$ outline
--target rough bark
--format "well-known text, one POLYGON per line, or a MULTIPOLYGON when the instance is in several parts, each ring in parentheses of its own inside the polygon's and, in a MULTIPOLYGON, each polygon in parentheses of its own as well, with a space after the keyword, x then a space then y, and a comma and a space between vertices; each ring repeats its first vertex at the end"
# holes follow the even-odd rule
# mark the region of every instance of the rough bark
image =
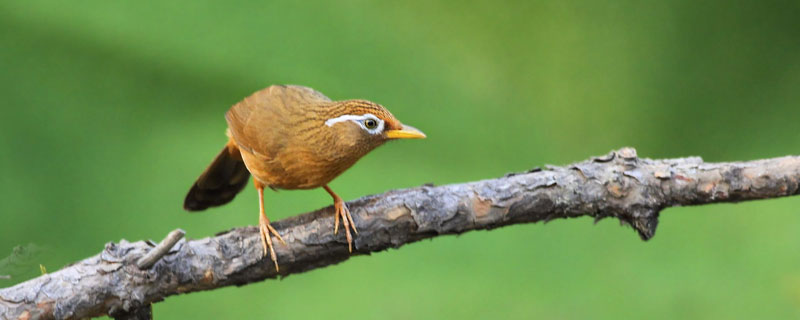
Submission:
POLYGON ((512 224, 585 216, 599 218, 614 217, 631 226, 646 240, 654 235, 660 210, 666 207, 772 198, 799 194, 800 157, 793 156, 745 162, 705 163, 699 157, 659 160, 637 158, 635 149, 625 148, 606 155, 564 167, 549 167, 489 180, 435 187, 429 185, 365 197, 348 203, 359 231, 355 241, 355 253, 349 254, 343 234, 333 235, 333 209, 329 207, 273 223, 288 244, 275 246, 281 267, 278 274, 268 257, 264 259, 257 227, 247 227, 230 230, 208 238, 180 241, 149 269, 141 271, 136 265, 138 260, 152 249, 153 245, 144 241, 111 243, 99 254, 59 270, 0 291, 0 318, 15 319, 74 319, 108 314, 120 318, 171 295, 245 284, 307 271, 341 262, 353 256, 397 247, 426 238, 481 229, 490 229, 512 224))

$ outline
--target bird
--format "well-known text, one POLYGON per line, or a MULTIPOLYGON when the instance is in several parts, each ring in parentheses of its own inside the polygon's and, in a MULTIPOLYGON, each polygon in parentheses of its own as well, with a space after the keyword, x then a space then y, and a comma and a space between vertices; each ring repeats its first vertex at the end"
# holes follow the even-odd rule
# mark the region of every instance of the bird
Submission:
POLYGON ((259 228, 264 257, 269 254, 277 271, 279 267, 273 244, 272 236, 285 245, 285 241, 272 226, 265 212, 264 188, 290 190, 323 188, 334 200, 334 235, 338 234, 340 219, 351 254, 353 238, 351 231, 357 235, 358 231, 346 203, 327 185, 335 178, 352 166, 366 154, 390 140, 427 138, 423 132, 411 126, 403 124, 382 105, 367 100, 357 99, 334 101, 323 94, 309 87, 294 85, 273 85, 256 92, 232 106, 225 114, 228 140, 224 147, 192 185, 184 200, 184 209, 188 211, 199 211, 229 203, 245 186, 252 175, 259 202, 259 228))

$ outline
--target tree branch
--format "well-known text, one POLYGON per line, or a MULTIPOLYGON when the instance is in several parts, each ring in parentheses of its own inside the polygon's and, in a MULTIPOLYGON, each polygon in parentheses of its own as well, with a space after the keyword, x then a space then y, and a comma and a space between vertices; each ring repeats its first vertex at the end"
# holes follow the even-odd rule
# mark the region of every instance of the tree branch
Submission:
POLYGON ((355 241, 355 253, 349 254, 343 234, 333 235, 333 209, 329 207, 273 223, 288 244, 275 246, 282 269, 278 274, 268 257, 264 259, 257 227, 247 227, 230 230, 211 237, 189 241, 181 240, 149 269, 139 270, 136 262, 154 248, 144 241, 111 243, 99 254, 59 270, 0 291, 0 319, 72 319, 103 315, 122 317, 171 295, 251 283, 323 267, 341 262, 353 256, 397 247, 426 238, 514 224, 588 215, 597 219, 614 217, 632 226, 645 241, 654 235, 660 210, 666 207, 772 198, 799 194, 800 157, 793 156, 745 162, 721 163, 705 163, 698 157, 662 160, 639 159, 634 149, 625 148, 607 155, 564 167, 549 167, 489 180, 435 187, 425 186, 365 197, 348 203, 359 231, 355 241))

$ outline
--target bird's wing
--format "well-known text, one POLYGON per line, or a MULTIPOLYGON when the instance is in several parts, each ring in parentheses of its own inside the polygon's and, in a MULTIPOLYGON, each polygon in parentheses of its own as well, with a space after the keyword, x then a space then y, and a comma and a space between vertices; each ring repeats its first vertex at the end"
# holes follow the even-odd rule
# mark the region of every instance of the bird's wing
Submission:
POLYGON ((318 91, 307 87, 292 85, 274 85, 256 92, 235 105, 225 114, 231 134, 233 138, 241 148, 269 159, 281 151, 294 132, 302 127, 302 122, 310 116, 317 106, 330 103, 330 99, 318 91))

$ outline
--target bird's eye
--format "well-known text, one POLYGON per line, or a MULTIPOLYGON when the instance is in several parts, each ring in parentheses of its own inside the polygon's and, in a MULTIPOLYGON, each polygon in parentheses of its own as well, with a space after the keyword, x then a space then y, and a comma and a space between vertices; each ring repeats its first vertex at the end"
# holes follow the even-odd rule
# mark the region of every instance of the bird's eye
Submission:
POLYGON ((366 128, 371 130, 377 128, 378 124, 378 122, 374 119, 365 119, 363 123, 366 128))

